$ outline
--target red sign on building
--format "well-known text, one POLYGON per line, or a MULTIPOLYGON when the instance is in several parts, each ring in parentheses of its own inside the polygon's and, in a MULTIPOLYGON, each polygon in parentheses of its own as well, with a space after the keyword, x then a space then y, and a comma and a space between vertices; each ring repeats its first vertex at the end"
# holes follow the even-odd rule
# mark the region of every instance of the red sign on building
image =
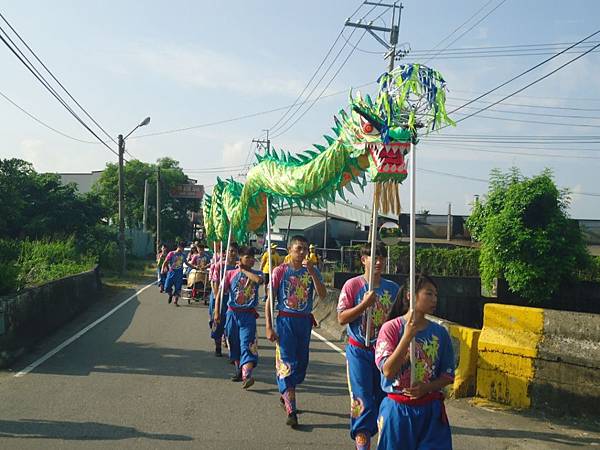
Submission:
POLYGON ((171 197, 178 198, 185 198, 202 200, 204 193, 204 185, 188 184, 181 184, 183 185, 178 185, 171 189, 170 193, 171 197))

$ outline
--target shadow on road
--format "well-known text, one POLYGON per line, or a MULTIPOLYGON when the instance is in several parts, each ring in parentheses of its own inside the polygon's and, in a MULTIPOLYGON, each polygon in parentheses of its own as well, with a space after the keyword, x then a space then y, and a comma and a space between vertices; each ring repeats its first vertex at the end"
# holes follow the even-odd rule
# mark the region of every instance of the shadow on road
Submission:
POLYGON ((520 439, 535 440, 573 446, 587 446, 598 443, 596 438, 576 437, 557 433, 528 430, 502 429, 496 428, 473 428, 457 426, 452 426, 452 433, 473 436, 479 436, 493 438, 495 437, 505 439, 511 438, 520 439))
POLYGON ((156 440, 181 441, 190 441, 194 439, 189 436, 173 434, 151 433, 140 431, 135 428, 94 422, 79 422, 24 419, 14 421, 0 420, 0 437, 5 437, 29 439, 50 439, 73 440, 118 440, 134 438, 144 438, 156 440))

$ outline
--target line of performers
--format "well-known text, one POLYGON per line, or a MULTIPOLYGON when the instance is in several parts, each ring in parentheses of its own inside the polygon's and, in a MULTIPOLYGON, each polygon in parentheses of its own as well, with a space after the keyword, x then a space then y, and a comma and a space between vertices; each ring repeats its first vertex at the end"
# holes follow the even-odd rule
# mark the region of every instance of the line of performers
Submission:
MULTIPOLYGON (((452 449, 451 432, 444 406, 443 388, 454 381, 454 355, 449 335, 443 326, 426 319, 425 315, 434 313, 437 302, 437 287, 435 282, 425 274, 417 277, 415 308, 409 311, 409 290, 381 276, 387 250, 384 245, 377 245, 373 288, 368 285, 370 266, 370 246, 366 245, 360 250, 364 273, 347 281, 342 288, 337 306, 338 322, 347 326, 348 342, 345 349, 350 400, 350 435, 357 449, 370 449, 372 437, 378 434, 377 449, 452 449), (415 382, 411 387, 410 341, 416 341, 415 382), (371 340, 365 342, 368 308, 371 308, 371 340)), ((285 410, 287 426, 298 427, 298 413, 296 389, 304 380, 309 362, 309 349, 312 327, 316 324, 312 312, 315 293, 323 300, 327 293, 320 271, 308 258, 309 246, 304 236, 293 236, 288 245, 289 261, 274 267, 270 283, 277 313, 273 329, 271 318, 271 298, 267 298, 265 309, 267 339, 275 344, 275 370, 281 405, 285 410)), ((230 360, 236 369, 231 380, 241 382, 244 390, 254 385, 253 371, 258 363, 256 324, 260 285, 265 282, 264 273, 254 270, 256 249, 231 243, 226 255, 218 249, 211 262, 210 275, 212 286, 209 308, 211 336, 215 344, 215 356, 222 356, 222 337, 226 337, 230 360)), ((167 284, 175 261, 179 257, 179 249, 166 256, 167 284)))

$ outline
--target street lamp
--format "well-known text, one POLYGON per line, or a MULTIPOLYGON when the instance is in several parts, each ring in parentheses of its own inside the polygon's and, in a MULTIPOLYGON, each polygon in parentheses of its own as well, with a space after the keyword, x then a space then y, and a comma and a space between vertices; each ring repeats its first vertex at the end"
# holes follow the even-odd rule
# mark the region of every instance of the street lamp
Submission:
POLYGON ((126 257, 125 234, 125 225, 124 218, 125 214, 124 207, 125 209, 124 200, 124 172, 123 161, 125 149, 125 140, 137 129, 150 123, 150 117, 147 117, 129 133, 124 138, 122 134, 118 134, 119 161, 118 172, 118 203, 119 225, 119 244, 121 264, 120 270, 119 272, 122 277, 126 271, 126 257))

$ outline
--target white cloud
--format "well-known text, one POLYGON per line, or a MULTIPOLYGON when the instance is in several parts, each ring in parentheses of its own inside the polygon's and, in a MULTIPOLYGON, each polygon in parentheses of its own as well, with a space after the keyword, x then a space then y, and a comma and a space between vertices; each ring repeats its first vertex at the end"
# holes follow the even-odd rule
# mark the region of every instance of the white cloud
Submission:
POLYGON ((222 161, 224 166, 237 166, 245 164, 249 149, 249 145, 247 141, 237 141, 232 143, 225 143, 223 147, 222 161))
POLYGON ((273 75, 272 65, 266 73, 265 66, 248 64, 236 56, 198 47, 186 47, 166 44, 164 45, 145 45, 132 49, 133 56, 146 68, 182 84, 211 89, 225 89, 239 93, 256 95, 273 94, 295 95, 302 89, 303 81, 292 79, 287 74, 273 75))

